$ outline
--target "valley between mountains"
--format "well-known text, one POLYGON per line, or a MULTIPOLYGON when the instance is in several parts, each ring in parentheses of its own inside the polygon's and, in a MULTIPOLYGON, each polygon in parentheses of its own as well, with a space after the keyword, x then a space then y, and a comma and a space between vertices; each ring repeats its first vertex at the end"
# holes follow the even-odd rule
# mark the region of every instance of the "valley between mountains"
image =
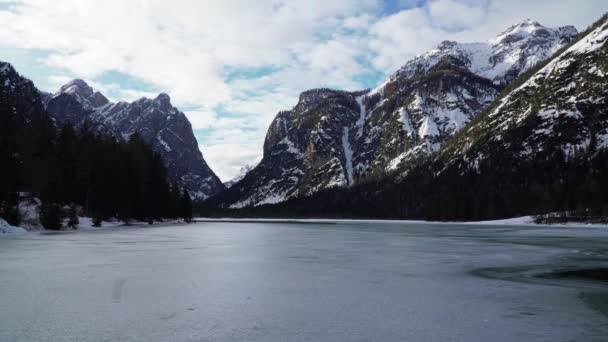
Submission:
POLYGON ((260 163, 245 167, 239 177, 223 184, 202 156, 186 115, 171 104, 168 94, 126 102, 113 102, 81 80, 72 80, 53 93, 40 91, 7 63, 0 63, 0 90, 2 109, 17 114, 19 125, 27 125, 47 112, 57 130, 66 124, 124 141, 137 134, 163 160, 169 181, 185 188, 197 203, 197 211, 203 215, 409 218, 451 220, 486 219, 564 211, 591 212, 596 216, 606 215, 606 149, 608 145, 607 83, 608 63, 607 53, 608 21, 603 17, 581 34, 572 26, 550 28, 530 19, 517 23, 485 42, 467 43, 444 41, 435 48, 408 61, 377 87, 363 90, 312 89, 302 92, 295 107, 277 114, 267 130, 260 163))

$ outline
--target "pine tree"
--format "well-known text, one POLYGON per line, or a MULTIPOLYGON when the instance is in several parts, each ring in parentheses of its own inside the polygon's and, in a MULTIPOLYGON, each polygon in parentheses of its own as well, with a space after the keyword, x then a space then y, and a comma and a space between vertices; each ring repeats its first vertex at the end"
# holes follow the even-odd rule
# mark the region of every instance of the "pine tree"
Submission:
POLYGON ((16 130, 16 121, 14 115, 7 111, 0 110, 0 207, 0 217, 4 219, 10 224, 16 226, 20 224, 21 219, 18 207, 19 201, 19 189, 21 185, 21 162, 19 156, 19 148, 17 143, 16 130))
POLYGON ((102 225, 103 220, 103 216, 98 211, 93 215, 92 220, 92 222, 94 227, 101 227, 102 225))
POLYGON ((64 213, 60 205, 53 203, 48 203, 44 202, 39 209, 39 213, 40 221, 44 228, 50 230, 60 230, 63 226, 64 213))
POLYGON ((19 210, 19 192, 10 192, 7 197, 3 202, 0 202, 0 217, 4 219, 8 224, 15 226, 19 226, 21 222, 21 214, 19 210))
POLYGON ((168 203, 166 207, 167 209, 166 216, 173 219, 178 219, 181 215, 181 195, 180 190, 178 185, 174 182, 169 188, 169 196, 168 203))
POLYGON ((68 220, 67 225, 68 227, 73 229, 77 229, 79 224, 79 219, 77 210, 76 206, 72 204, 69 209, 68 212, 68 220))
POLYGON ((184 188, 181 201, 182 218, 183 218, 185 222, 190 223, 192 220, 192 202, 189 194, 187 189, 185 188, 184 188))
POLYGON ((63 203, 68 203, 77 201, 79 198, 78 182, 75 181, 78 175, 78 151, 79 147, 78 140, 76 133, 71 125, 66 125, 61 130, 57 138, 56 150, 58 166, 58 186, 60 190, 58 196, 58 200, 63 203))

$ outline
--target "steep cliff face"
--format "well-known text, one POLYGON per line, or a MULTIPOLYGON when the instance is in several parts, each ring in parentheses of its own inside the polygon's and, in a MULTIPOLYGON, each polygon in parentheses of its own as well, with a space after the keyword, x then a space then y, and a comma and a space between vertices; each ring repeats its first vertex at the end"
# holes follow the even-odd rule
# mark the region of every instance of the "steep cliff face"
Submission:
POLYGON ((495 38, 483 43, 461 43, 445 41, 435 49, 415 58, 407 63, 376 89, 365 95, 360 101, 366 105, 364 117, 370 117, 371 126, 365 140, 381 148, 372 157, 362 161, 361 165, 377 173, 397 168, 400 164, 422 155, 437 151, 444 142, 490 104, 496 97, 501 89, 521 74, 540 62, 544 61, 576 37, 576 28, 569 26, 555 29, 547 28, 534 21, 526 20, 510 27, 495 38), (397 132, 394 126, 395 118, 402 124, 400 134, 386 134, 386 130, 397 132))
POLYGON ((356 92, 319 89, 304 92, 293 109, 279 113, 269 127, 264 147, 264 157, 258 166, 230 189, 213 200, 215 205, 237 207, 275 203, 294 197, 311 194, 322 189, 338 186, 350 186, 366 178, 383 176, 416 158, 436 152, 446 141, 492 103, 505 85, 573 40, 577 33, 575 27, 547 28, 534 21, 527 20, 510 27, 495 38, 485 43, 471 43, 443 42, 436 48, 411 60, 375 89, 356 92))
POLYGON ((355 157, 357 175, 382 174, 397 168, 400 164, 435 151, 451 136, 467 124, 472 118, 489 104, 498 94, 499 86, 486 79, 472 73, 457 59, 447 56, 426 72, 410 78, 395 78, 381 88, 374 90, 359 99, 363 106, 359 129, 356 140, 357 151, 363 151, 355 157))
POLYGON ((359 118, 359 108, 355 98, 362 93, 353 93, 324 89, 306 91, 301 95, 298 103, 292 110, 281 112, 277 115, 271 124, 264 143, 264 156, 261 162, 220 197, 232 197, 232 206, 239 207, 257 204, 267 204, 280 202, 290 197, 309 194, 326 187, 337 186, 345 186, 352 183, 352 161, 353 153, 351 145, 350 130, 359 118))
POLYGON ((139 134, 164 160, 170 177, 188 188, 193 198, 198 199, 204 199, 223 190, 224 186, 219 179, 208 166, 199 150, 191 125, 185 115, 172 105, 169 96, 165 94, 159 94, 155 99, 142 98, 131 103, 125 102, 112 103, 102 94, 95 91, 82 80, 74 80, 60 88, 56 94, 42 94, 43 101, 49 114, 54 118, 59 126, 65 123, 70 123, 79 126, 87 122, 92 128, 101 132, 109 133, 120 138, 126 138, 135 133, 139 134))

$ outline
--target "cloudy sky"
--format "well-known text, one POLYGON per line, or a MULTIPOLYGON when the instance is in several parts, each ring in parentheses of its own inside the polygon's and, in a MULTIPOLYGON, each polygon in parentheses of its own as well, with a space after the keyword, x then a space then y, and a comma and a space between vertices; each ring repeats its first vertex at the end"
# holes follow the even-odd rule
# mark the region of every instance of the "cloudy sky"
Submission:
POLYGON ((432 48, 442 40, 474 41, 487 40, 513 23, 530 18, 552 27, 570 24, 583 29, 608 10, 608 0, 430 0, 173 0, 169 1, 139 0, 34 0, 12 1, 0 0, 0 60, 11 62, 24 75, 32 79, 40 89, 53 92, 70 79, 81 78, 113 100, 131 100, 165 91, 191 121, 205 159, 224 182, 236 175, 242 166, 260 160, 266 129, 277 111, 294 107, 300 92, 309 88, 326 87, 355 90, 374 86, 413 56, 432 48))

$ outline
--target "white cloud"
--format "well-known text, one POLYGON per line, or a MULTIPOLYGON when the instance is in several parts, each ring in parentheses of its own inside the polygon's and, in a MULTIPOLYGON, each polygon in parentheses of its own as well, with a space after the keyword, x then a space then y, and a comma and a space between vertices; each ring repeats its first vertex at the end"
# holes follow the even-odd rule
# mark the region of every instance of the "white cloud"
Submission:
POLYGON ((430 2, 428 6, 430 18, 438 26, 450 30, 459 30, 468 29, 483 22, 485 16, 485 12, 483 2, 479 3, 469 3, 452 0, 436 0, 430 2))
POLYGON ((206 108, 197 108, 199 109, 186 111, 185 114, 190 122, 194 130, 199 129, 206 129, 211 127, 216 123, 218 119, 217 114, 215 111, 204 109, 206 108))
POLYGON ((395 70, 409 59, 418 54, 435 46, 438 40, 441 35, 438 29, 433 28, 427 14, 423 8, 416 8, 409 10, 405 10, 379 20, 370 27, 370 39, 369 41, 370 49, 376 54, 372 61, 374 67, 380 70, 395 70))
POLYGON ((368 86, 360 81, 369 71, 389 75, 412 57, 429 49, 444 39, 469 41, 489 39, 512 23, 529 17, 551 26, 570 24, 583 28, 608 9, 608 3, 603 0, 574 1, 564 0, 509 0, 435 0, 414 8, 418 1, 400 0, 402 11, 386 14, 381 0, 269 0, 259 1, 239 0, 107 1, 79 0, 21 0, 8 11, 0 11, 0 52, 4 48, 51 52, 42 59, 50 71, 39 77, 47 78, 45 83, 57 87, 71 76, 81 77, 103 93, 110 92, 113 100, 132 100, 142 96, 154 97, 153 93, 111 82, 90 82, 109 71, 118 71, 149 84, 152 89, 169 93, 173 102, 182 108, 197 108, 186 113, 195 128, 205 129, 206 133, 198 136, 202 151, 209 164, 224 180, 233 177, 242 166, 260 157, 266 129, 277 111, 294 107, 301 90, 324 86, 354 90, 368 86), (253 70, 253 75, 239 74, 238 70, 253 70), (257 68, 272 70, 255 75, 257 68))

